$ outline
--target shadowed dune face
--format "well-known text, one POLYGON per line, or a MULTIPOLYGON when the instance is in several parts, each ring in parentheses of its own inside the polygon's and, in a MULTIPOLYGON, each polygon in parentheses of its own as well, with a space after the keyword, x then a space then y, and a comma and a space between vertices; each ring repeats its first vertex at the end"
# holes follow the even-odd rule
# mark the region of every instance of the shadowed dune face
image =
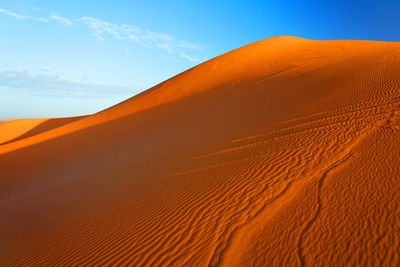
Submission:
POLYGON ((154 265, 221 265, 228 266, 352 264, 399 264, 400 217, 399 204, 399 178, 400 80, 400 44, 394 43, 358 41, 314 41, 293 37, 276 37, 252 44, 210 60, 130 99, 99 113, 22 136, 27 130, 21 128, 20 139, 0 146, 0 237, 0 261, 8 265, 101 265, 105 264, 154 265))

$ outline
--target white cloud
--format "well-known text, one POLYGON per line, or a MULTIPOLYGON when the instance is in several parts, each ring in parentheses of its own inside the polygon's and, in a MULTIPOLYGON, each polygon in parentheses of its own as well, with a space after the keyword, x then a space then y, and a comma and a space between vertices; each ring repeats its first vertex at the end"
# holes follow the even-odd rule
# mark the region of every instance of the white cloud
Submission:
POLYGON ((133 42, 140 45, 151 48, 158 48, 172 54, 176 54, 185 59, 194 62, 199 62, 198 58, 188 55, 186 51, 189 50, 202 50, 198 45, 183 41, 177 40, 171 36, 165 33, 158 33, 143 29, 139 27, 125 24, 115 24, 91 17, 82 17, 80 20, 88 26, 91 31, 91 34, 96 38, 100 40, 104 40, 105 36, 108 35, 114 38, 133 42))
POLYGON ((7 15, 12 16, 18 19, 25 20, 34 20, 43 22, 47 22, 48 20, 45 18, 37 17, 27 16, 19 14, 16 13, 5 9, 0 8, 0 13, 6 14, 7 15))
POLYGON ((118 25, 114 24, 104 21, 90 17, 82 17, 80 20, 88 26, 92 31, 92 35, 98 39, 103 41, 103 35, 108 34, 118 39, 135 39, 135 36, 143 30, 141 28, 125 25, 126 24, 118 25))
POLYGON ((179 54, 180 56, 181 57, 188 60, 192 62, 200 62, 200 60, 198 58, 190 56, 184 53, 181 53, 179 54))
POLYGON ((128 85, 108 84, 97 83, 84 80, 71 79, 65 74, 56 74, 49 71, 43 71, 39 73, 34 73, 29 70, 6 70, 0 71, 0 90, 17 90, 21 92, 27 92, 31 94, 52 96, 64 96, 87 97, 102 97, 128 95, 133 95, 142 90, 146 89, 141 86, 128 85))
POLYGON ((157 47, 170 53, 173 53, 173 49, 171 45, 167 43, 157 43, 156 45, 157 47))
MULTIPOLYGON (((75 20, 53 14, 48 16, 52 20, 68 25, 73 25, 73 22, 83 22, 91 31, 91 35, 100 40, 104 40, 106 35, 113 37, 113 38, 130 42, 149 48, 156 48, 178 56, 186 60, 193 62, 199 62, 200 60, 196 57, 189 55, 195 50, 201 50, 202 48, 195 44, 185 41, 179 40, 165 33, 160 33, 154 32, 135 26, 124 24, 115 24, 91 17, 83 17, 77 20, 75 20)), ((33 20, 47 22, 47 18, 27 16, 23 15, 4 9, 0 8, 0 13, 8 15, 23 20, 33 20)))
POLYGON ((56 15, 50 15, 49 17, 52 19, 57 21, 63 24, 67 25, 71 25, 73 24, 71 20, 64 17, 63 17, 56 15))

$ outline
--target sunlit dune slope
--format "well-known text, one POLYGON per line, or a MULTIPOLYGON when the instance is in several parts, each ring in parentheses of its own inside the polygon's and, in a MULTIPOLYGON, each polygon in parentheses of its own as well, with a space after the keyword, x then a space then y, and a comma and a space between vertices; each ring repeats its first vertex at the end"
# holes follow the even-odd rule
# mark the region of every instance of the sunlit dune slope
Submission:
POLYGON ((16 141, 50 130, 61 126, 77 120, 84 117, 70 117, 68 118, 44 119, 20 119, 8 121, 0 124, 0 145, 16 141))
POLYGON ((315 41, 286 36, 268 39, 248 45, 201 64, 109 109, 0 146, 0 262, 6 266, 34 266, 75 265, 190 266, 219 265, 226 266, 367 265, 400 265, 400 43, 362 41, 315 41))
POLYGON ((34 128, 43 122, 44 122, 48 119, 17 119, 19 120, 14 120, 6 122, 1 123, 0 126, 0 144, 3 144, 13 140, 21 136, 27 132, 34 128))

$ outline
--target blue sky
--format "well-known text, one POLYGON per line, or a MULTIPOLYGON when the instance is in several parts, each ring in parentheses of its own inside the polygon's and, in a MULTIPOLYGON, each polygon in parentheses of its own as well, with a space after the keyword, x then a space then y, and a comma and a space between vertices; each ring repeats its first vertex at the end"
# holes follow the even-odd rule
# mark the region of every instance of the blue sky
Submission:
POLYGON ((278 35, 292 35, 312 39, 360 39, 367 40, 400 41, 400 1, 391 0, 337 1, 312 0, 308 1, 207 1, 100 1, 46 1, 40 0, 12 1, 0 0, 0 118, 62 117, 93 113, 115 104, 204 61, 231 50, 256 41, 278 35))

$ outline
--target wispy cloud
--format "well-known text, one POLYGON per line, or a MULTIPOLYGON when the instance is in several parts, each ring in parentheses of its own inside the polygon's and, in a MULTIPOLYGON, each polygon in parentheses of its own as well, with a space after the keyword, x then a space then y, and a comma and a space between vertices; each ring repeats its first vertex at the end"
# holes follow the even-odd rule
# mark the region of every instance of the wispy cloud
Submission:
POLYGON ((73 24, 71 20, 67 18, 56 15, 50 15, 49 17, 54 20, 66 25, 71 25, 73 24))
POLYGON ((183 58, 193 62, 199 62, 200 60, 198 58, 194 57, 191 56, 181 52, 179 55, 183 58))
POLYGON ((183 58, 195 62, 199 62, 198 58, 187 55, 187 54, 181 50, 200 50, 201 46, 184 41, 180 41, 165 33, 157 33, 135 26, 124 24, 115 24, 91 17, 82 17, 80 20, 88 26, 91 31, 91 34, 96 38, 100 40, 104 40, 105 36, 108 35, 114 38, 133 42, 142 46, 161 49, 168 52, 168 53, 175 54, 183 58))
POLYGON ((72 19, 53 14, 49 15, 48 18, 28 16, 19 14, 12 11, 0 8, 0 13, 1 13, 23 20, 34 20, 44 22, 48 22, 49 20, 56 21, 65 25, 82 24, 86 25, 91 30, 91 35, 100 40, 104 40, 107 36, 124 41, 134 43, 148 48, 159 49, 178 56, 186 60, 193 62, 197 62, 201 61, 197 57, 190 55, 193 51, 202 49, 200 46, 183 40, 179 40, 168 34, 155 32, 140 27, 124 24, 116 24, 88 16, 77 19, 72 19))
POLYGON ((90 97, 102 97, 126 95, 132 95, 144 89, 146 89, 141 86, 110 84, 105 84, 92 82, 85 80, 72 79, 63 74, 56 74, 49 71, 38 73, 34 73, 27 70, 6 70, 0 71, 0 90, 3 89, 24 92, 37 95, 58 96, 90 97))
POLYGON ((5 9, 0 8, 0 13, 1 13, 14 17, 18 19, 25 20, 34 20, 43 22, 47 22, 48 20, 47 18, 37 17, 28 16, 19 14, 5 9))

